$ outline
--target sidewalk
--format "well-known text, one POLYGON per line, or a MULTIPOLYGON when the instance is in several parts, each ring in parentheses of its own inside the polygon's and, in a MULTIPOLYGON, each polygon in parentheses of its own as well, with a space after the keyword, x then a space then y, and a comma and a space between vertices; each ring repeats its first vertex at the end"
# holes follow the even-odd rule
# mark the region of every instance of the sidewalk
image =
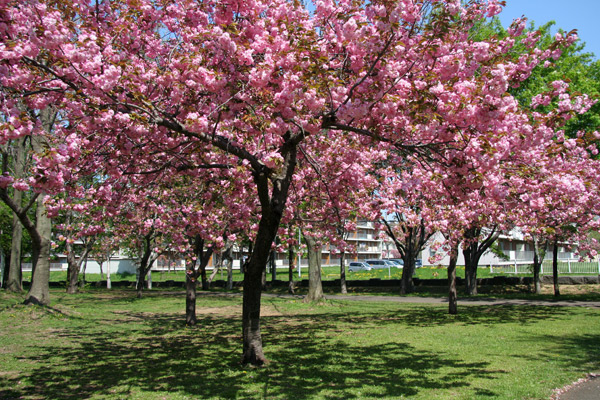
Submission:
MULTIPOLYGON (((458 298, 458 305, 518 305, 541 306, 571 306, 600 308, 600 302, 582 301, 548 300, 501 299, 494 298, 458 298)), ((427 297, 405 296, 384 296, 362 295, 326 295, 325 298, 329 300, 373 301, 388 302, 411 303, 440 304, 448 303, 447 297, 427 297)), ((282 298, 289 295, 281 295, 282 298)), ((600 400, 600 394, 598 398, 600 400)))
POLYGON ((587 377, 575 382, 560 389, 556 389, 550 400, 596 400, 600 399, 600 374, 596 373, 590 373, 587 377))

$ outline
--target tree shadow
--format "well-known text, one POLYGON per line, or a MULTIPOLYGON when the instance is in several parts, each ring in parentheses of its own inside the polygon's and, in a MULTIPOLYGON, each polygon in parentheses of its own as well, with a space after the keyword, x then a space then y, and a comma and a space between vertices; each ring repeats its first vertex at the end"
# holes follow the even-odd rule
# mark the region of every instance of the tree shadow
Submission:
MULTIPOLYGON (((399 309, 390 309, 389 304, 385 311, 378 310, 368 313, 362 312, 358 315, 353 315, 346 312, 333 313, 328 312, 326 317, 340 321, 346 321, 350 323, 395 324, 400 324, 411 327, 429 327, 447 324, 480 325, 492 325, 516 322, 523 324, 532 324, 542 320, 557 320, 570 313, 566 307, 540 307, 517 305, 489 305, 460 307, 458 315, 449 315, 447 308, 436 305, 426 305, 412 304, 408 306, 397 307, 399 309)), ((343 304, 343 302, 335 301, 328 301, 332 304, 343 304)), ((301 317, 308 317, 313 315, 308 314, 301 317)))
POLYGON ((520 357, 527 359, 542 360, 552 360, 561 366, 566 369, 573 369, 585 373, 593 372, 600 370, 600 334, 590 334, 565 336, 558 334, 546 334, 527 338, 528 341, 534 343, 549 343, 548 349, 535 355, 529 354, 520 355, 520 357))
MULTIPOLYGON (((239 317, 199 316, 201 326, 191 329, 185 327, 183 314, 151 314, 123 310, 117 312, 118 320, 96 319, 97 324, 110 325, 110 329, 87 325, 76 329, 66 328, 54 333, 64 348, 52 344, 31 344, 36 355, 25 360, 33 365, 26 376, 0 375, 0 389, 0 399, 14 399, 24 397, 71 400, 99 396, 126 398, 136 391, 172 393, 176 392, 195 398, 247 398, 302 399, 319 397, 328 399, 412 397, 424 390, 470 387, 473 378, 496 379, 506 372, 491 369, 488 362, 466 362, 457 355, 423 350, 403 342, 363 345, 338 338, 346 330, 338 328, 339 324, 363 328, 389 326, 401 328, 438 326, 442 324, 501 324, 510 322, 533 323, 540 319, 558 319, 568 311, 557 307, 473 306, 463 309, 459 315, 449 316, 444 308, 427 306, 379 310, 353 315, 340 306, 337 311, 263 317, 263 340, 271 363, 265 368, 240 367, 241 331, 239 317)), ((597 336, 583 338, 563 338, 565 348, 580 352, 590 351, 597 336)), ((479 398, 494 398, 498 393, 473 387, 471 392, 479 398)))
MULTIPOLYGON (((488 370, 485 362, 467 363, 449 354, 439 354, 417 349, 405 343, 388 343, 380 345, 361 346, 332 340, 325 335, 333 326, 327 316, 310 316, 310 323, 302 325, 302 333, 290 329, 285 317, 265 317, 265 345, 277 347, 278 351, 270 352, 271 362, 266 368, 242 368, 239 364, 239 321, 235 318, 204 318, 199 329, 182 328, 180 316, 164 315, 147 322, 148 329, 127 330, 127 337, 122 337, 123 332, 82 332, 64 331, 59 333, 61 339, 70 346, 62 348, 46 345, 36 346, 37 355, 27 360, 35 365, 29 374, 29 379, 0 377, 0 387, 13 388, 0 391, 0 399, 14 399, 24 396, 53 399, 77 399, 101 396, 128 397, 133 389, 156 392, 178 392, 198 398, 272 398, 301 399, 317 397, 332 398, 360 398, 376 396, 398 397, 414 395, 424 389, 469 386, 469 381, 475 377, 493 378, 503 372, 488 370), (452 378, 444 381, 432 380, 430 376, 443 368, 453 370, 452 378), (252 386, 254 391, 248 392, 248 385, 252 386), (17 382, 32 382, 24 385, 17 382), (397 375, 399 369, 405 373, 397 375)), ((124 313, 125 318, 139 320, 144 316, 136 313, 124 313)))

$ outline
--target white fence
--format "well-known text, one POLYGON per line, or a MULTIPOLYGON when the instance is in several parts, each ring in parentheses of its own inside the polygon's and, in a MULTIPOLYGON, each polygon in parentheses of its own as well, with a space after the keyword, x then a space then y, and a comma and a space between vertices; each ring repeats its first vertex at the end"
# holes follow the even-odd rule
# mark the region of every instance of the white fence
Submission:
MULTIPOLYGON (((65 271, 67 270, 67 266, 66 264, 56 263, 50 263, 50 271, 65 271)), ((32 263, 21 263, 22 269, 24 271, 31 271, 32 269, 32 263)))
MULTIPOLYGON (((560 274, 596 274, 600 275, 600 261, 581 262, 568 260, 566 261, 558 261, 558 270, 560 274)), ((532 268, 533 264, 530 262, 507 262, 494 265, 489 265, 490 273, 502 273, 525 274, 532 273, 532 268)), ((545 260, 541 267, 541 274, 552 274, 552 260, 545 260)))

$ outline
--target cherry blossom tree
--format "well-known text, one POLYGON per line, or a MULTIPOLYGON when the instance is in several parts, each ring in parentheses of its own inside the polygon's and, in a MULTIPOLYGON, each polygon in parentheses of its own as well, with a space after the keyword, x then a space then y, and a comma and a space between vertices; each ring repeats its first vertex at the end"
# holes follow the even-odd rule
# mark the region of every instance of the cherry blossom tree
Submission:
MULTIPOLYGON (((21 141, 17 140, 17 150, 14 161, 14 175, 10 175, 4 163, 3 174, 0 183, 0 198, 13 212, 16 218, 23 227, 28 232, 32 242, 32 278, 31 285, 25 300, 25 304, 47 305, 49 301, 49 278, 50 272, 51 222, 47 214, 45 204, 45 195, 39 191, 31 196, 27 204, 22 204, 22 192, 30 190, 30 186, 26 178, 27 172, 42 169, 41 165, 28 165, 24 158, 29 158, 28 151, 24 148, 25 140, 21 141), (30 211, 35 207, 35 219, 30 218, 30 211), (9 184, 14 188, 12 197, 8 189, 9 184)), ((55 125, 56 113, 51 107, 45 107, 37 112, 19 102, 15 104, 19 111, 28 115, 32 120, 45 135, 51 133, 55 125)), ((36 157, 42 157, 47 143, 43 135, 34 136, 26 135, 29 139, 31 144, 31 153, 36 157)), ((20 263, 19 252, 13 253, 14 263, 20 263)), ((13 276, 21 266, 12 266, 13 276)), ((22 137, 14 137, 10 140, 18 139, 22 137)), ((18 228, 15 233, 20 235, 18 228)), ((15 285, 17 291, 19 285, 15 285)))
MULTIPOLYGON (((159 0, 118 3, 103 1, 5 1, 0 2, 0 52, 1 112, 8 117, 1 127, 4 141, 28 135, 44 135, 42 128, 17 106, 24 102, 31 109, 43 109, 52 104, 61 113, 61 122, 53 130, 54 143, 39 164, 39 174, 32 183, 40 191, 54 192, 62 189, 65 179, 73 179, 80 169, 102 168, 113 182, 112 191, 123 189, 130 176, 170 170, 173 176, 184 174, 185 164, 215 168, 223 164, 243 172, 243 178, 230 183, 234 186, 252 184, 252 191, 233 190, 248 195, 259 205, 259 220, 244 282, 242 322, 243 362, 261 366, 265 362, 260 329, 261 278, 288 201, 295 177, 311 165, 300 155, 327 138, 334 138, 336 151, 360 147, 385 154, 393 150, 404 156, 403 163, 424 160, 436 166, 432 186, 441 182, 470 188, 476 180, 459 178, 475 166, 483 176, 497 165, 497 159, 521 143, 513 137, 532 121, 520 115, 518 106, 506 94, 508 82, 527 76, 531 68, 571 39, 559 36, 554 49, 535 51, 535 38, 524 38, 532 47, 531 53, 517 62, 505 62, 518 31, 503 40, 471 41, 469 32, 474 23, 501 11, 499 1, 474 1, 464 6, 457 0, 423 1, 317 1, 311 14, 300 2, 236 0, 227 3, 159 0), (461 163, 459 155, 473 153, 473 163, 461 163)), ((236 194, 225 197, 227 207, 239 199, 236 194)))

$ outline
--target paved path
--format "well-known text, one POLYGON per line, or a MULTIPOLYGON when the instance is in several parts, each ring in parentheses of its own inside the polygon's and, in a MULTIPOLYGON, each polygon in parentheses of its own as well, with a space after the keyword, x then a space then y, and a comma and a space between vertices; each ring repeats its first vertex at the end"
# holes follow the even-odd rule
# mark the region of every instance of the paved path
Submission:
MULTIPOLYGON (((564 306, 573 307, 571 306, 583 307, 600 308, 600 302, 586 301, 545 300, 506 299, 494 298, 458 298, 458 305, 513 305, 536 306, 564 306)), ((448 303, 448 298, 442 297, 393 296, 357 295, 325 295, 325 299, 332 300, 365 301, 382 302, 412 303, 433 304, 444 304, 448 303)), ((298 295, 278 294, 272 294, 266 293, 262 295, 266 297, 291 298, 301 299, 305 296, 298 295)))
POLYGON ((553 400, 596 400, 600 399, 600 374, 596 373, 591 373, 585 378, 581 380, 556 391, 551 398, 553 400))

